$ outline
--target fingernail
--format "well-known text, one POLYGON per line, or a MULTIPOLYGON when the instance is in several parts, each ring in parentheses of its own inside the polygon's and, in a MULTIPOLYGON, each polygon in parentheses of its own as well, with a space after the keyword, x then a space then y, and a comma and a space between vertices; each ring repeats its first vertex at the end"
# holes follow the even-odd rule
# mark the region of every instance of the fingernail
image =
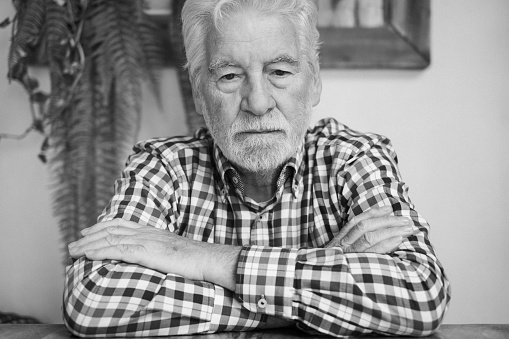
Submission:
POLYGON ((408 234, 412 234, 414 232, 414 228, 410 226, 405 226, 403 229, 404 233, 408 234))
POLYGON ((88 228, 84 228, 86 229, 81 230, 81 234, 84 235, 88 234, 89 230, 88 232, 88 228))
POLYGON ((384 206, 379 209, 384 212, 388 212, 393 210, 392 207, 393 206, 384 206))
POLYGON ((406 225, 410 224, 410 219, 409 219, 405 217, 405 218, 400 219, 401 224, 406 225))

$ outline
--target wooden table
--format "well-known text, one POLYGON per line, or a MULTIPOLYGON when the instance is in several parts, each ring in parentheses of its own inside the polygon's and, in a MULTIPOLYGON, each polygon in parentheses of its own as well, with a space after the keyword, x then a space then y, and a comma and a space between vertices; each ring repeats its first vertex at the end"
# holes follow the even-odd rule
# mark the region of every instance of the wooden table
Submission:
MULTIPOLYGON (((509 324, 503 324, 497 325, 493 324, 459 325, 451 325, 447 324, 441 326, 435 334, 426 338, 433 339, 496 339, 509 338, 509 324)), ((47 339, 72 338, 71 335, 63 325, 38 325, 16 324, 5 324, 0 326, 0 338, 5 339, 37 339, 42 338, 47 339)), ((184 336, 175 336, 170 338, 181 339, 280 339, 303 338, 314 339, 318 338, 325 339, 329 337, 309 336, 295 330, 289 329, 280 329, 276 330, 270 330, 247 332, 235 332, 204 335, 184 336)), ((389 337, 377 337, 369 336, 363 338, 378 339, 386 339, 389 337)))

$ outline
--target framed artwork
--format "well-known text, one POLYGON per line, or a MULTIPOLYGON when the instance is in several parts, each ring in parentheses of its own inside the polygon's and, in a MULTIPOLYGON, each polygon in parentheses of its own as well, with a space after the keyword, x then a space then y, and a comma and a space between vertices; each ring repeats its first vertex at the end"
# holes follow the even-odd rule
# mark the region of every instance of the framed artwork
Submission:
MULTIPOLYGON (((430 0, 316 0, 319 8, 319 16, 318 25, 321 43, 320 62, 322 68, 361 69, 425 69, 430 63, 430 0)), ((183 57, 179 30, 180 11, 185 0, 152 0, 148 2, 153 8, 146 14, 153 15, 155 21, 162 25, 161 30, 162 34, 170 33, 171 37, 162 39, 169 43, 168 50, 174 54, 168 57, 169 64, 174 64, 183 57)))
POLYGON ((319 8, 319 19, 318 26, 322 43, 321 50, 321 68, 382 69, 425 69, 430 63, 430 0, 317 0, 319 8))

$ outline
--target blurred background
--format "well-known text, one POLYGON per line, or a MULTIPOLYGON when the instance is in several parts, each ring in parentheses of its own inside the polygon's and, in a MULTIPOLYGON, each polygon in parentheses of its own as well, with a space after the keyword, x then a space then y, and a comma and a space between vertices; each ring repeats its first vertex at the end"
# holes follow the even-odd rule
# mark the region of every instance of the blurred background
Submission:
MULTIPOLYGON (((452 285, 452 300, 445 323, 507 323, 509 318, 509 292, 506 284, 509 279, 509 223, 507 213, 509 200, 509 64, 509 0, 431 0, 431 65, 423 70, 322 70, 323 90, 321 103, 315 108, 312 122, 331 116, 355 129, 383 134, 390 138, 398 154, 403 179, 408 183, 412 200, 431 225, 431 238, 452 285)), ((0 142, 0 312, 11 312, 34 317, 46 323, 61 323, 61 296, 63 288, 64 268, 61 263, 64 246, 51 207, 49 169, 37 157, 43 137, 33 133, 19 141, 5 139, 0 142)), ((163 71, 161 91, 162 111, 158 108, 154 97, 144 88, 142 123, 138 139, 160 136, 189 134, 175 69, 166 67, 163 71)), ((9 84, 6 77, 0 83, 0 133, 22 133, 31 122, 29 103, 24 89, 17 83, 9 84)), ((10 28, 0 30, 0 74, 7 75, 7 61, 10 28)), ((14 9, 10 1, 0 1, 0 19, 13 15, 14 9)), ((49 80, 44 67, 32 71, 42 81, 41 87, 48 86, 49 80)))

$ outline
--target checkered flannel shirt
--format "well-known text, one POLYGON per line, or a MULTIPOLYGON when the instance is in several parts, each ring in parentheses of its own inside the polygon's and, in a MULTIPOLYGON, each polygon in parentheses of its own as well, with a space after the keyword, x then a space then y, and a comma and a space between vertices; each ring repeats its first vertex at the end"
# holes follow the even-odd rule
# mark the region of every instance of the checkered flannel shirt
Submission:
POLYGON ((429 225, 415 210, 397 168, 397 159, 389 140, 376 134, 360 134, 331 119, 321 121, 307 133, 303 146, 281 171, 275 196, 263 206, 244 195, 241 179, 204 128, 191 137, 148 140, 137 145, 120 180, 116 181, 116 193, 99 220, 122 218, 164 229, 195 240, 243 246, 237 266, 235 292, 205 281, 195 281, 136 265, 115 261, 91 261, 81 258, 67 268, 64 296, 64 322, 74 334, 93 336, 151 336, 249 330, 262 326, 272 316, 293 321, 302 330, 338 336, 367 334, 428 335, 440 324, 450 299, 449 284, 428 238, 429 225), (351 218, 373 207, 391 205, 395 215, 410 217, 421 232, 408 238, 390 254, 361 253, 343 253, 340 248, 324 248, 351 218))

